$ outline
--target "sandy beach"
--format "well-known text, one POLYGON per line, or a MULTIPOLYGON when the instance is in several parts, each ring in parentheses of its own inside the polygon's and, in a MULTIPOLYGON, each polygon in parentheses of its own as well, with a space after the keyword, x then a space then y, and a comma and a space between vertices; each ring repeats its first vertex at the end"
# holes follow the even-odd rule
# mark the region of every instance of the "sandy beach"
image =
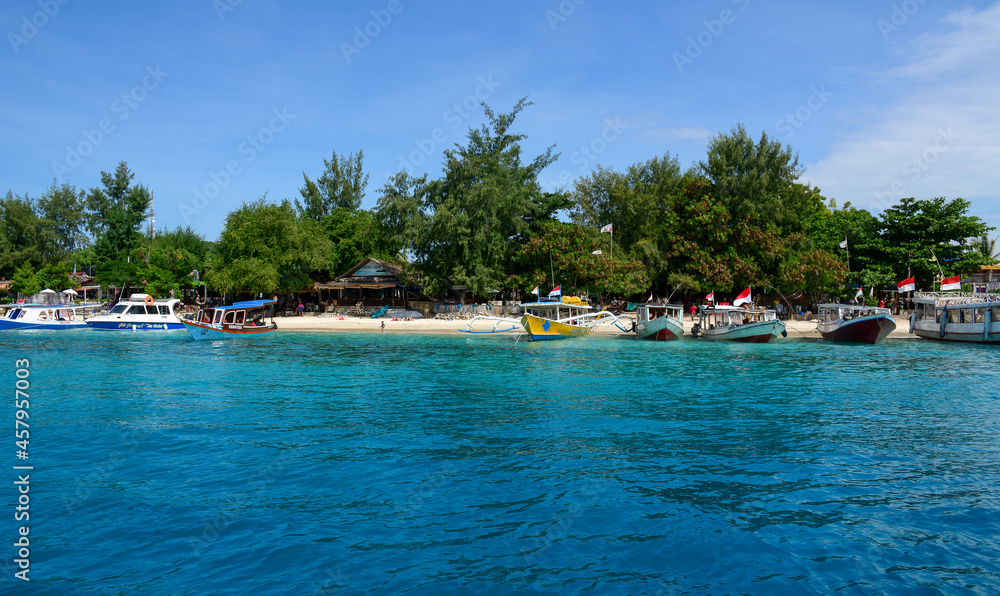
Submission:
MULTIPOLYGON (((388 319, 375 319, 364 317, 307 314, 303 316, 278 317, 274 319, 280 330, 327 332, 382 332, 381 325, 385 323, 384 333, 447 334, 456 334, 468 327, 468 320, 417 319, 409 321, 395 321, 388 319)), ((816 328, 816 321, 785 321, 789 338, 819 338, 816 328)), ((917 338, 908 333, 909 325, 907 318, 895 316, 897 328, 888 336, 895 339, 917 338)), ((613 336, 634 337, 633 333, 624 333, 612 324, 601 324, 595 331, 596 334, 613 336)), ((475 329, 488 330, 493 326, 486 322, 478 322, 475 329)), ((692 321, 685 319, 685 334, 690 333, 692 321)), ((620 318, 631 320, 631 315, 627 314, 620 318)), ((630 322, 622 326, 630 327, 630 322)))

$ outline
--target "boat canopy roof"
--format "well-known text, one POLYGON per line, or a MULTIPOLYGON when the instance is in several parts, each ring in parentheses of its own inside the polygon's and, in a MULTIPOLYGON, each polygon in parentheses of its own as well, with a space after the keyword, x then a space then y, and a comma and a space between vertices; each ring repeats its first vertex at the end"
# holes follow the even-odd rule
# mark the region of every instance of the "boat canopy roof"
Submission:
POLYGON ((914 302, 928 304, 934 304, 938 306, 968 304, 968 305, 981 304, 995 304, 1000 303, 1000 294, 996 293, 945 292, 915 292, 913 299, 914 302))
POLYGON ((265 300, 258 300, 238 302, 225 306, 211 307, 215 310, 226 310, 249 309, 263 308, 276 303, 276 301, 272 299, 265 300))
MULTIPOLYGON (((131 303, 140 304, 144 304, 145 300, 149 295, 147 294, 140 294, 131 294, 128 300, 118 302, 118 304, 131 303)), ((154 299, 154 302, 160 304, 180 303, 180 300, 175 298, 170 298, 168 299, 154 299)))
POLYGON ((736 312, 757 313, 770 312, 774 309, 738 306, 724 305, 718 304, 720 305, 707 305, 703 307, 703 311, 710 312, 716 311, 721 312, 736 312))

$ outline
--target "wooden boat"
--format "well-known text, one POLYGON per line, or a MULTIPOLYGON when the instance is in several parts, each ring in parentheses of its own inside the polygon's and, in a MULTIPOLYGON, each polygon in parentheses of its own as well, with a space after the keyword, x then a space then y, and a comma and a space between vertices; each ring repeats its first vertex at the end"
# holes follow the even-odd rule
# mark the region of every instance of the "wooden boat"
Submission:
POLYGON ((692 329, 692 336, 713 340, 722 340, 753 343, 767 343, 779 336, 787 337, 787 332, 784 323, 776 318, 774 309, 764 309, 730 306, 732 305, 708 305, 701 308, 698 322, 692 329))
POLYGON ((897 327, 889 309, 859 305, 829 303, 819 305, 818 312, 817 329, 823 339, 844 342, 866 343, 873 344, 884 339, 897 327))
POLYGON ((195 340, 212 340, 239 337, 262 336, 273 332, 278 328, 274 322, 266 323, 264 319, 276 301, 272 299, 238 302, 231 305, 200 309, 193 320, 185 319, 180 320, 195 340))
POLYGON ((992 293, 934 292, 928 293, 916 292, 913 299, 915 306, 910 322, 910 332, 920 337, 934 340, 993 344, 1000 343, 1000 294, 992 293))
POLYGON ((657 341, 680 339, 683 335, 683 304, 640 304, 637 308, 637 317, 634 329, 638 339, 645 339, 657 341))
MULTIPOLYGON (((536 341, 559 339, 589 335, 597 326, 606 321, 618 323, 618 317, 607 311, 593 312, 594 308, 577 297, 567 296, 554 300, 544 300, 520 305, 525 310, 520 322, 528 339, 536 341)), ((626 330, 619 325, 622 332, 626 330)))
POLYGON ((132 294, 127 301, 120 302, 111 309, 107 314, 95 316, 86 321, 87 325, 95 329, 104 330, 129 330, 133 331, 150 330, 175 330, 184 328, 180 320, 176 315, 175 308, 181 301, 177 299, 155 299, 151 296, 146 294, 132 294))
POLYGON ((8 310, 0 320, 0 331, 7 330, 43 329, 54 330, 78 329, 87 327, 86 319, 96 313, 100 308, 99 304, 53 304, 49 305, 33 304, 26 304, 16 305, 8 310))

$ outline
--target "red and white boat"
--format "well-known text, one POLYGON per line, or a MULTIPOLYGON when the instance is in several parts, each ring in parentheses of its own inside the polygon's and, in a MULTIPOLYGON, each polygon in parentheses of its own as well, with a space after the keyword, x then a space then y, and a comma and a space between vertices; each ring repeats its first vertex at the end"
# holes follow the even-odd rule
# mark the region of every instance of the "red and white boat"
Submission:
POLYGON ((869 306, 831 303, 819 304, 817 324, 817 330, 823 339, 835 341, 873 344, 884 339, 897 327, 889 309, 869 306))
POLYGON ((674 340, 680 339, 683 335, 683 304, 642 304, 637 307, 637 317, 634 329, 637 338, 657 341, 674 340))

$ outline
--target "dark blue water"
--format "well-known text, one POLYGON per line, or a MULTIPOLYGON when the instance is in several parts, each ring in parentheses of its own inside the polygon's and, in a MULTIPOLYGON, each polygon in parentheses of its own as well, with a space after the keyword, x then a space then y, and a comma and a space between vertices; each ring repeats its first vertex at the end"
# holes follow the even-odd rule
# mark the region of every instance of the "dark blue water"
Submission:
POLYGON ((31 361, 31 446, 28 462, 15 459, 14 407, 4 408, 6 485, 0 533, 3 594, 549 594, 998 594, 1000 588, 1000 350, 902 339, 879 346, 846 346, 789 338, 770 345, 732 345, 686 341, 664 344, 605 338, 534 344, 493 337, 279 333, 261 341, 193 342, 184 334, 80 332, 7 334, 0 338, 0 351, 10 395, 14 390, 14 359, 31 361), (13 578, 17 539, 15 465, 31 464, 30 584, 13 578))

